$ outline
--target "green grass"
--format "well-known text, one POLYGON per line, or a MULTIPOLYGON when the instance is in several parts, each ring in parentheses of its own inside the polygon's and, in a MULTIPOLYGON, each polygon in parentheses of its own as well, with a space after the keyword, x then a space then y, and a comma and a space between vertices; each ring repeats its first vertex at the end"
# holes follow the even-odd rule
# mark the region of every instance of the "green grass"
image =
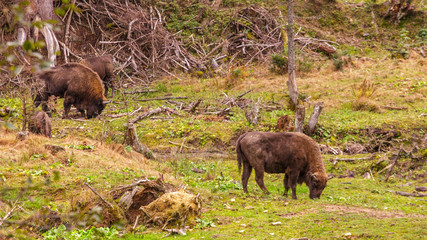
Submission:
MULTIPOLYGON (((201 217, 207 221, 213 221, 216 226, 203 229, 193 229, 187 232, 188 236, 178 236, 179 239, 209 238, 228 239, 276 239, 304 237, 320 239, 346 238, 345 234, 351 233, 352 237, 365 238, 387 239, 416 238, 427 234, 424 226, 426 222, 426 203, 421 199, 400 196, 388 191, 411 191, 412 187, 399 187, 400 181, 390 184, 358 177, 353 179, 331 179, 320 200, 309 200, 308 195, 308 188, 304 185, 298 186, 297 191, 298 201, 282 197, 283 189, 282 182, 283 174, 275 175, 266 175, 265 182, 272 195, 264 195, 254 181, 254 175, 249 179, 249 196, 244 195, 241 189, 236 189, 232 186, 224 190, 214 189, 220 183, 224 183, 224 179, 234 180, 239 178, 235 160, 220 160, 200 161, 188 159, 179 159, 182 164, 173 168, 179 171, 178 178, 182 180, 195 192, 203 192, 205 210, 201 217), (208 170, 204 175, 191 172, 192 166, 208 170), (206 176, 214 174, 218 177, 211 180, 206 180, 206 176), (272 223, 282 222, 276 226, 272 223), (224 177, 218 178, 219 174, 224 177)), ((140 237, 151 239, 162 237, 167 233, 154 232, 150 229, 144 229, 139 236, 126 235, 122 239, 136 239, 140 237)))

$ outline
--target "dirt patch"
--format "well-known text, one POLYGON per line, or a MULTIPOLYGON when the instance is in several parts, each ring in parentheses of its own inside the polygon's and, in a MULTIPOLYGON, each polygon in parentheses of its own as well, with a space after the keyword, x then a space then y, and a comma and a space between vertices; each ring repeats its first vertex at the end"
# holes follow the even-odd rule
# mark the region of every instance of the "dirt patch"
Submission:
POLYGON ((356 207, 352 206, 332 205, 321 205, 315 208, 305 209, 301 211, 297 212, 293 212, 277 215, 284 218, 290 218, 299 216, 311 213, 317 213, 321 211, 334 212, 341 215, 351 213, 359 214, 363 214, 369 217, 382 219, 387 218, 420 218, 425 219, 427 216, 423 215, 415 214, 407 214, 403 212, 399 211, 384 211, 370 208, 356 207))
POLYGON ((323 205, 317 210, 321 210, 331 212, 338 212, 342 214, 349 213, 365 214, 366 215, 370 217, 383 219, 384 218, 426 218, 426 216, 424 215, 412 214, 407 214, 403 212, 399 211, 384 211, 375 209, 359 207, 346 206, 338 205, 323 205))

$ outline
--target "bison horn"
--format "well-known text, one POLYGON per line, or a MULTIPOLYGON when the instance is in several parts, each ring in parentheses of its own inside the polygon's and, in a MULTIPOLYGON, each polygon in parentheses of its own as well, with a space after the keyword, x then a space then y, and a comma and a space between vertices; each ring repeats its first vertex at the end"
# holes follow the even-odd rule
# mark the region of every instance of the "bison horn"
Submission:
POLYGON ((313 173, 312 175, 311 173, 311 177, 315 180, 317 180, 317 173, 313 173))
POLYGON ((103 101, 104 106, 105 105, 112 102, 110 101, 112 100, 107 100, 109 101, 103 101))

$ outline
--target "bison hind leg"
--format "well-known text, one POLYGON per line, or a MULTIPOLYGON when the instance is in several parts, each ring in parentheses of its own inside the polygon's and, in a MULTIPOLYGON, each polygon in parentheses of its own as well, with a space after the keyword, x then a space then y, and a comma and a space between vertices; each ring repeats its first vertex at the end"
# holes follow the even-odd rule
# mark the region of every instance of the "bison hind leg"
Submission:
POLYGON ((265 187, 263 179, 264 177, 264 169, 256 169, 255 167, 255 179, 257 183, 260 187, 262 191, 266 194, 270 194, 270 193, 266 187, 265 187))
POLYGON ((248 194, 247 183, 248 185, 248 180, 251 174, 252 170, 252 166, 246 163, 243 163, 242 181, 242 183, 243 189, 246 194, 248 194))

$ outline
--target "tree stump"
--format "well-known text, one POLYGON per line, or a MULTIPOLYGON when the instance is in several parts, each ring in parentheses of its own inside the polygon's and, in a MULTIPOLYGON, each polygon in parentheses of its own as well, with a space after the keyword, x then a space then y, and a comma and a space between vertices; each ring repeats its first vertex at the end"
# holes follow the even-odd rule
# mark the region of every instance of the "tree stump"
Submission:
POLYGON ((155 159, 155 157, 153 153, 150 149, 143 145, 142 144, 139 140, 137 135, 136 128, 132 123, 128 123, 127 126, 127 130, 125 138, 126 140, 126 144, 132 147, 135 151, 143 154, 146 158, 151 159, 155 159))
POLYGON ((294 131, 297 132, 303 132, 304 123, 305 115, 305 109, 304 105, 301 104, 297 106, 296 111, 295 122, 294 127, 294 131))
POLYGON ((319 102, 321 103, 316 103, 314 106, 313 112, 310 117, 309 121, 307 125, 307 135, 309 135, 309 136, 313 134, 316 128, 319 117, 321 112, 324 107, 323 102, 319 102))
POLYGON ((51 121, 49 116, 44 112, 35 112, 35 114, 31 117, 29 122, 28 124, 28 128, 29 132, 36 134, 42 135, 50 138, 51 136, 51 121))

